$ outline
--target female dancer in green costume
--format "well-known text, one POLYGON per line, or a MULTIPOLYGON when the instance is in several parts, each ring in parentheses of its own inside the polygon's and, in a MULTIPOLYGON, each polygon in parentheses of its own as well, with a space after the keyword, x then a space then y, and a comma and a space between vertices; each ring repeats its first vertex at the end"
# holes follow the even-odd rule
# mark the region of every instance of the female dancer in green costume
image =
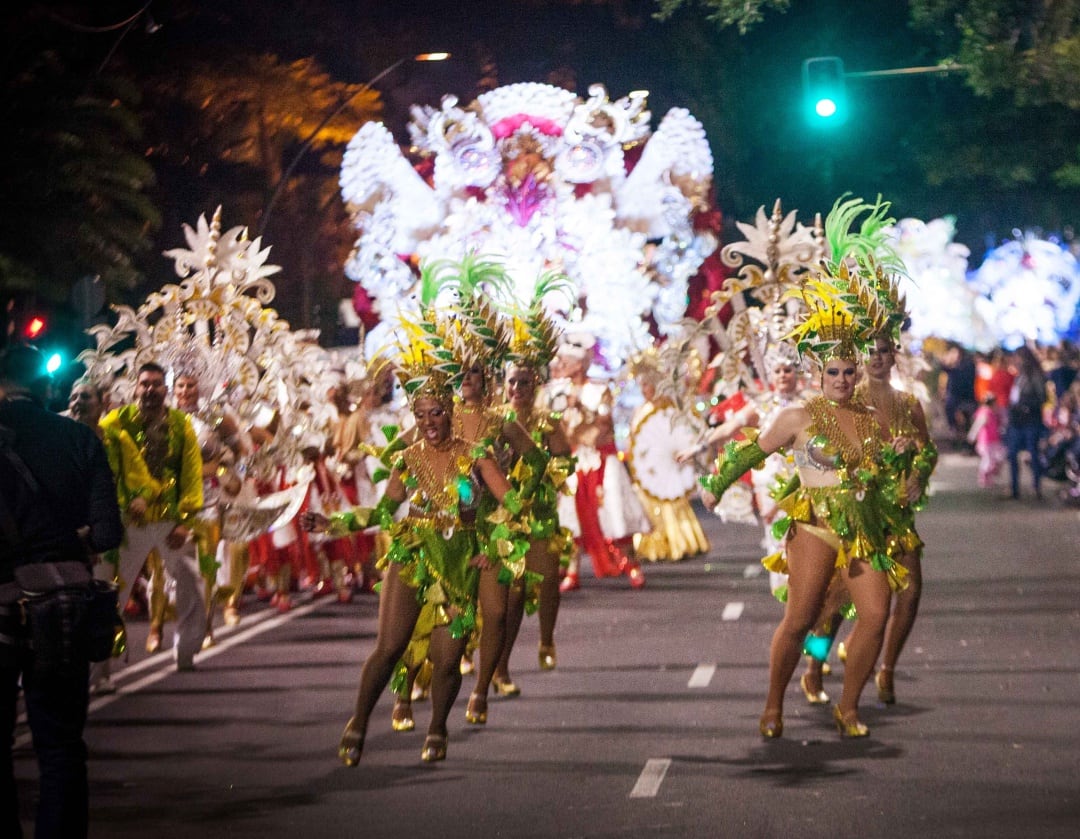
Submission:
POLYGON ((890 586, 903 587, 906 570, 897 562, 900 552, 890 530, 890 512, 896 479, 890 465, 893 451, 872 412, 854 396, 860 345, 866 345, 877 326, 864 308, 850 301, 874 295, 860 287, 860 278, 842 267, 837 277, 826 276, 799 291, 811 310, 796 332, 800 352, 815 356, 821 364, 821 395, 780 410, 756 439, 727 445, 719 460, 717 474, 700 479, 707 491, 718 496, 752 466, 760 465, 767 455, 784 448, 794 454, 799 486, 778 502, 785 511, 788 596, 783 619, 774 633, 771 645, 769 691, 758 729, 765 738, 781 737, 784 694, 801 655, 805 637, 818 620, 834 575, 839 574, 859 613, 849 644, 842 694, 832 713, 839 732, 845 737, 865 737, 870 731, 858 720, 858 702, 881 648, 890 601, 890 586))
POLYGON ((369 718, 422 619, 432 621, 427 656, 433 661, 431 720, 421 756, 425 762, 445 759, 447 747, 447 718, 461 686, 460 662, 467 636, 475 622, 479 570, 499 561, 499 540, 491 539, 484 554, 476 530, 476 514, 482 488, 488 489, 500 506, 488 517, 504 528, 502 544, 512 541, 511 526, 521 508, 515 492, 493 459, 476 455, 473 445, 452 435, 453 387, 432 353, 416 349, 416 335, 412 351, 404 350, 398 365, 416 422, 418 439, 396 456, 384 495, 374 510, 354 510, 328 519, 315 513, 304 514, 304 528, 346 532, 375 524, 388 532, 391 538, 381 590, 376 647, 363 666, 355 710, 344 731, 339 748, 339 758, 349 767, 359 762, 369 718), (407 499, 410 506, 406 517, 395 523, 392 513, 407 499))

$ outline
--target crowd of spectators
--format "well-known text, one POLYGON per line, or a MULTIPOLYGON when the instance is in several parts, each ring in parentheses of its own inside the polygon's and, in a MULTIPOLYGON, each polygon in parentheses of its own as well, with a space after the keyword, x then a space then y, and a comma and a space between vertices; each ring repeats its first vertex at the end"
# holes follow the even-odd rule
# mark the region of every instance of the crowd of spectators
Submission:
POLYGON ((988 352, 973 352, 952 342, 930 353, 936 380, 938 431, 945 444, 956 451, 976 453, 984 460, 980 465, 980 484, 993 487, 999 465, 1009 463, 1009 498, 1021 497, 1021 476, 1025 470, 1030 473, 1032 490, 1036 498, 1042 498, 1042 478, 1063 484, 1062 497, 1080 502, 1080 350, 1070 340, 1054 346, 1024 345, 1011 349, 998 348, 988 352))

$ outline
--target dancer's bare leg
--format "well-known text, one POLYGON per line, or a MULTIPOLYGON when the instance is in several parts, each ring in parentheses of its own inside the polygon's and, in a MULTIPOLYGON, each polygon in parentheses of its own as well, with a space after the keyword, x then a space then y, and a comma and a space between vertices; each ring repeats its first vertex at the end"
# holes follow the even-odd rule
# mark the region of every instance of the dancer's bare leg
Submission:
POLYGON ((921 551, 904 557, 900 562, 909 570, 908 587, 894 596, 891 614, 886 625, 885 636, 882 651, 881 671, 878 677, 879 683, 879 693, 893 697, 893 673, 897 662, 917 617, 922 592, 921 551))
POLYGON ((844 571, 845 580, 856 609, 857 617, 853 628, 846 641, 847 653, 844 670, 843 688, 838 707, 841 714, 845 715, 857 710, 860 695, 873 670, 881 649, 889 610, 890 590, 888 579, 884 573, 874 570, 866 561, 852 561, 844 571))
MULTIPOLYGON (((476 670, 477 678, 473 693, 486 699, 496 667, 502 655, 506 637, 506 622, 508 606, 508 587, 498 581, 499 570, 494 567, 480 571, 478 602, 481 616, 481 628, 479 648, 479 665, 476 670)), ((465 639, 462 639, 462 654, 465 648, 465 639)))
POLYGON ((428 735, 443 738, 447 737, 447 721, 452 707, 458 695, 462 682, 462 676, 460 672, 460 661, 466 643, 464 638, 456 639, 451 635, 448 626, 439 626, 434 629, 431 637, 429 655, 433 665, 432 684, 431 688, 432 712, 428 735))
POLYGON ((779 719, 782 714, 785 692, 801 656, 806 634, 818 620, 834 570, 836 550, 805 529, 797 529, 787 547, 789 569, 788 598, 783 618, 774 632, 770 648, 769 687, 763 718, 770 716, 779 719))
POLYGON ((381 694, 392 676, 395 666, 407 647, 420 612, 415 590, 404 583, 396 569, 391 569, 383 580, 380 596, 376 646, 363 665, 353 721, 350 727, 362 731, 366 730, 368 720, 381 694))
MULTIPOLYGON (((526 555, 526 569, 544 576, 540 586, 538 615, 540 627, 540 647, 554 648, 554 629, 561 599, 558 556, 551 553, 549 540, 544 539, 533 543, 526 555)), ((512 682, 509 670, 509 662, 524 615, 525 595, 524 584, 520 582, 511 587, 508 598, 506 628, 506 638, 500 660, 495 670, 495 677, 502 682, 512 682)))

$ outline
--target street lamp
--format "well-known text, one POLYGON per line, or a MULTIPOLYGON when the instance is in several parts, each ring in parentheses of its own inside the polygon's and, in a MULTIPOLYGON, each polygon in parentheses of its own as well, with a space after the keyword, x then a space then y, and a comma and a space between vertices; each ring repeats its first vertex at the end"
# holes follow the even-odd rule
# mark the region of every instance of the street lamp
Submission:
POLYGON ((274 208, 285 188, 291 175, 322 129, 337 116, 359 95, 369 90, 379 81, 403 64, 410 61, 423 62, 435 62, 449 59, 452 55, 447 52, 432 52, 402 57, 381 71, 344 98, 339 105, 327 114, 302 142, 299 149, 285 170, 267 205, 257 230, 257 237, 262 235, 274 208))

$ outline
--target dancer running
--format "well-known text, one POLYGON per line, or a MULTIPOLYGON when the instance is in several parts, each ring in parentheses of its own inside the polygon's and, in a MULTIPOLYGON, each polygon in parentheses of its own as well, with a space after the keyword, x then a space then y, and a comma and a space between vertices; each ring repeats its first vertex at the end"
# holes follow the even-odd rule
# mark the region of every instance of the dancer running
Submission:
MULTIPOLYGON (((361 757, 369 716, 423 618, 432 620, 427 653, 433 663, 432 716, 421 757, 424 761, 445 760, 447 748, 447 718, 462 684, 459 664, 467 635, 474 625, 479 571, 501 558, 482 553, 476 528, 478 507, 483 487, 493 494, 505 519, 512 524, 521 504, 494 460, 476 453, 473 446, 452 434, 453 381, 435 352, 446 352, 446 345, 434 344, 435 336, 413 324, 405 324, 410 336, 399 349, 399 375, 410 400, 419 438, 397 456, 384 494, 374 509, 359 508, 327 518, 311 511, 302 516, 304 529, 345 533, 375 523, 392 537, 380 594, 380 611, 375 649, 364 664, 354 714, 346 726, 339 747, 339 758, 348 766, 355 766, 361 757), (410 505, 407 516, 395 524, 392 513, 407 499, 410 505)), ((472 367, 458 358, 453 365, 458 370, 472 367)), ((497 545, 489 543, 488 549, 494 553, 497 545)))

